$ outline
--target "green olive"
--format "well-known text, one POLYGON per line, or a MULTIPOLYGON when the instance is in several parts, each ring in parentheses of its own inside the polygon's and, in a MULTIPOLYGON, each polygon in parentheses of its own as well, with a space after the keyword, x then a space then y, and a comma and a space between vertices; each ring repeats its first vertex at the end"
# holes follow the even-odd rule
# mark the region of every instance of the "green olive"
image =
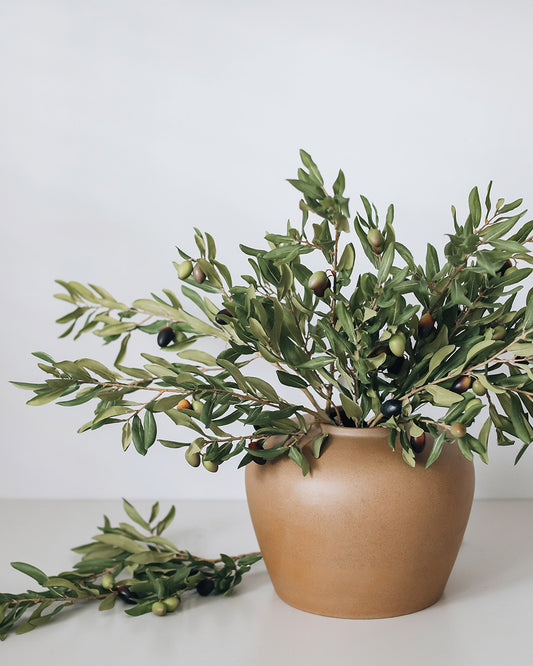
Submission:
POLYGON ((404 333, 395 333, 389 340, 389 349, 395 356, 399 357, 403 356, 404 350, 405 352, 406 340, 404 333))
POLYGON ((367 240, 371 243, 372 247, 375 252, 380 252, 383 246, 384 238, 381 232, 377 228, 373 228, 368 231, 367 236, 367 240))
POLYGON ((192 451, 194 450, 187 449, 187 450, 185 454, 185 458, 189 465, 193 467, 199 467, 201 461, 200 454, 196 451, 192 451))
POLYGON ((192 407, 193 411, 197 414, 201 414, 203 408, 203 404, 202 402, 198 400, 194 400, 192 403, 192 407))
POLYGON ((180 599, 176 596, 172 596, 165 599, 162 602, 166 608, 168 612, 171 612, 175 611, 178 607, 180 603, 180 599))
POLYGON ((494 327, 492 331, 492 339, 495 340, 500 341, 504 339, 506 334, 506 330, 505 326, 501 325, 497 325, 499 326, 494 327))
POLYGON ((202 461, 203 465, 207 471, 214 473, 217 472, 219 465, 213 462, 214 461, 206 460, 205 457, 202 461))
POLYGON ((193 265, 191 261, 188 260, 181 263, 177 268, 178 277, 183 280, 188 278, 191 274, 193 270, 193 265))
POLYGON ((450 433, 453 437, 457 438, 461 438, 465 436, 467 431, 465 425, 463 424, 458 422, 454 422, 450 427, 450 433))
POLYGON ((481 382, 477 379, 473 382, 473 383, 471 388, 474 393, 479 396, 484 396, 487 392, 487 390, 481 382))
POLYGON ((105 574, 102 578, 101 583, 102 587, 106 589, 111 589, 115 586, 115 581, 114 577, 110 574, 105 574))
POLYGON ((483 405, 482 401, 478 398, 474 398, 469 401, 466 407, 466 410, 471 410, 475 408, 482 407, 483 405))
POLYGON ((159 616, 163 616, 167 614, 167 609, 166 605, 162 602, 161 601, 157 601, 152 604, 152 605, 151 609, 154 614, 159 616))
POLYGON ((326 289, 330 287, 330 283, 329 279, 327 275, 324 271, 317 271, 311 275, 308 281, 308 287, 314 292, 316 296, 321 297, 323 296, 326 289))

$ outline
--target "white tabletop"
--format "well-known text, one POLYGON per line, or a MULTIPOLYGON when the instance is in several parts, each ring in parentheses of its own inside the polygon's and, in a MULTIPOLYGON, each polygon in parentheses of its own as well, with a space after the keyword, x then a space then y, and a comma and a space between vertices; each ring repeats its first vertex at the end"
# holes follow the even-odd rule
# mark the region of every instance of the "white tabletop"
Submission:
MULTIPOLYGON (((533 662, 533 605, 533 501, 476 501, 465 539, 443 598, 433 607, 405 617, 376 620, 339 620, 312 615, 289 607, 274 594, 263 563, 256 564, 232 597, 189 598, 177 612, 162 618, 149 614, 135 619, 121 612, 121 603, 109 612, 98 612, 94 603, 85 603, 61 613, 52 623, 23 636, 11 635, 0 646, 0 663, 4 666, 31 664, 92 666, 114 664, 151 666, 174 663, 191 666, 214 665, 341 665, 345 664, 431 666, 531 666, 533 662)), ((125 519, 120 501, 69 501, 1 500, 0 505, 1 530, 0 549, 0 591, 20 592, 37 584, 9 567, 9 561, 26 561, 53 575, 71 568, 78 556, 68 549, 89 541, 105 512, 114 524, 125 519)), ((245 503, 237 501, 178 501, 176 518, 166 535, 179 546, 209 558, 222 551, 231 555, 255 550, 257 546, 245 503)), ((133 502, 140 510, 149 511, 150 502, 133 502)), ((162 502, 161 512, 171 504, 162 502)))

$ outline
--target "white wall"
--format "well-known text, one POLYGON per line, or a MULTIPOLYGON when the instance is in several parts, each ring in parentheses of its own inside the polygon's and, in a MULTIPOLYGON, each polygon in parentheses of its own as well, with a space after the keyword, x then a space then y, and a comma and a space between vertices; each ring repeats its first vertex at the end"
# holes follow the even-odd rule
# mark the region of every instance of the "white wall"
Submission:
MULTIPOLYGON (((428 239, 441 247, 450 225, 449 206, 453 202, 464 212, 468 189, 493 179, 496 195, 533 201, 532 170, 533 162, 531 44, 533 10, 529 1, 426 0, 351 2, 216 0, 162 1, 3 0, 0 6, 0 52, 2 71, 0 116, 1 264, 2 312, 0 382, 1 400, 0 497, 243 497, 243 474, 228 467, 215 476, 186 466, 180 453, 155 446, 144 460, 132 450, 122 454, 119 431, 112 427, 77 436, 75 430, 90 417, 89 408, 25 407, 27 395, 7 383, 8 379, 40 380, 31 351, 46 350, 58 358, 113 357, 116 350, 103 349, 93 335, 76 342, 56 339, 61 330, 52 322, 66 310, 53 296, 56 277, 104 285, 122 299, 134 299, 165 287, 179 288, 172 265, 176 243, 192 250, 193 224, 217 236, 220 254, 235 271, 247 272, 246 261, 235 252, 237 242, 259 243, 265 231, 282 229, 288 217, 298 221, 297 194, 284 180, 297 172, 299 147, 309 150, 330 180, 343 167, 354 209, 359 192, 367 195, 383 210, 390 201, 396 203, 398 236, 421 255, 428 239)), ((493 450, 490 468, 478 469, 478 497, 531 497, 533 452, 513 468, 514 450, 493 450)))

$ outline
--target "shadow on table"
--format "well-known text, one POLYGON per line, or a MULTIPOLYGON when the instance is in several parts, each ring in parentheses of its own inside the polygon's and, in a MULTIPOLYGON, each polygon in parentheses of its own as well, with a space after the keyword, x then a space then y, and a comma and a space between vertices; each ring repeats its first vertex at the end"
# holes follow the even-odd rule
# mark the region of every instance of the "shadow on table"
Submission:
POLYGON ((467 599, 477 596, 488 594, 533 579, 531 564, 533 557, 533 537, 531 527, 533 523, 533 504, 524 501, 492 502, 475 502, 465 537, 441 603, 467 599))

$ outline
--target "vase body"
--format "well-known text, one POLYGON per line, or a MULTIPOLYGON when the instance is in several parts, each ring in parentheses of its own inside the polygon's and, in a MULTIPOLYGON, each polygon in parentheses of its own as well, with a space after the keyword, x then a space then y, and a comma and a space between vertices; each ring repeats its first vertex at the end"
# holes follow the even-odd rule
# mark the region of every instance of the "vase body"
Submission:
POLYGON ((260 548, 273 585, 280 598, 299 609, 327 616, 349 618, 373 618, 397 616, 420 610, 434 603, 441 597, 459 550, 470 512, 474 489, 474 467, 460 452, 456 443, 446 443, 440 457, 426 470, 425 465, 432 444, 430 440, 412 468, 403 461, 399 442, 394 452, 388 443, 388 428, 359 429, 315 425, 301 445, 312 469, 305 478, 296 464, 285 456, 261 465, 250 463, 246 468, 246 488, 250 513, 260 548), (308 445, 321 428, 329 434, 320 459, 314 459, 308 445))

